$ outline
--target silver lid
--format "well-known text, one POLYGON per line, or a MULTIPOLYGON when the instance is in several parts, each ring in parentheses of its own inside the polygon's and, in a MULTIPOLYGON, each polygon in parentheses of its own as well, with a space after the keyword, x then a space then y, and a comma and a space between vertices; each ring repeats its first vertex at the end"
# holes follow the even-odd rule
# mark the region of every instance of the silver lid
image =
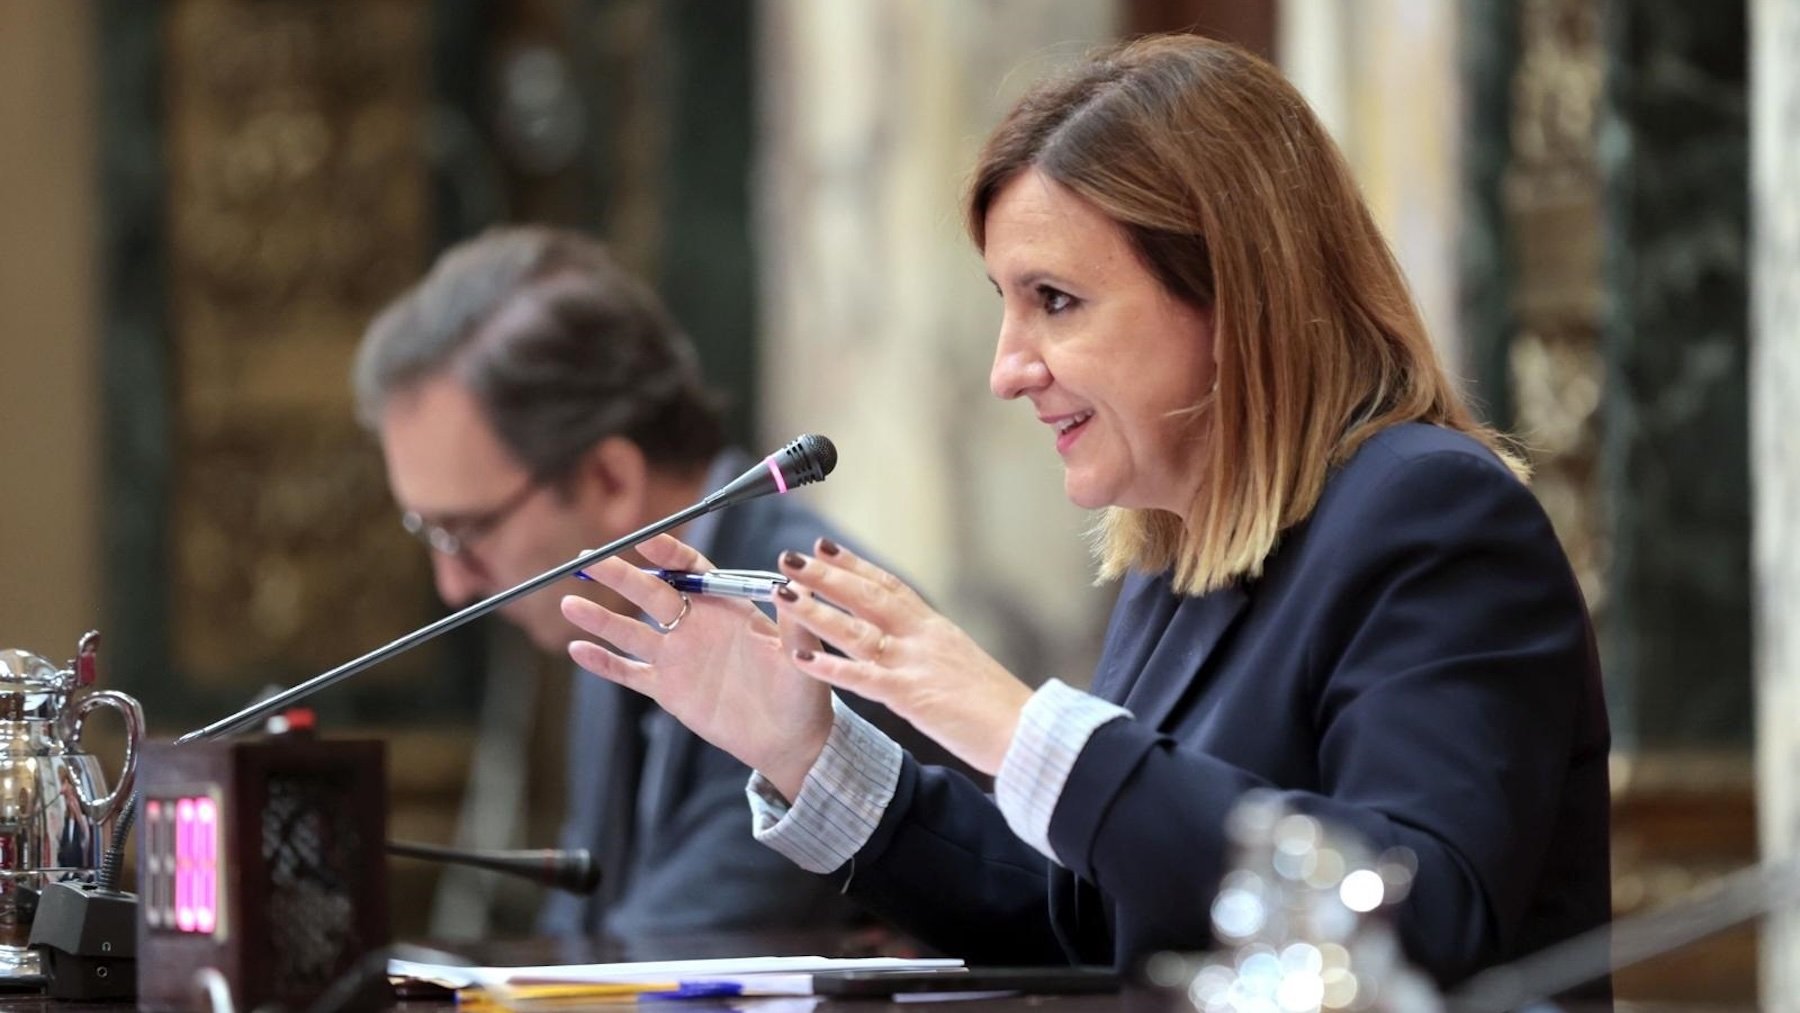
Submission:
POLYGON ((0 692, 37 692, 67 689, 73 673, 63 669, 41 656, 26 651, 14 649, 0 649, 0 692))

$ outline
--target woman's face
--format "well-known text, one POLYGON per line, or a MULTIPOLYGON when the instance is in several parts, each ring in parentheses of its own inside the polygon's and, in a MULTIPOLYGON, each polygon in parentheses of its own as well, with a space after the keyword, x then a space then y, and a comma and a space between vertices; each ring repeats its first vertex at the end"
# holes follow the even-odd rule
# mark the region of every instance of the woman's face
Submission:
POLYGON ((1110 506, 1161 509, 1185 516, 1199 487, 1199 430, 1192 411, 1211 390, 1216 375, 1211 312, 1199 310, 1173 297, 1143 265, 1121 229, 1087 201, 1033 169, 1007 183, 988 209, 984 257, 989 277, 1003 297, 1003 318, 989 384, 998 398, 1028 397, 1063 459, 1067 497, 1083 509, 1110 506))

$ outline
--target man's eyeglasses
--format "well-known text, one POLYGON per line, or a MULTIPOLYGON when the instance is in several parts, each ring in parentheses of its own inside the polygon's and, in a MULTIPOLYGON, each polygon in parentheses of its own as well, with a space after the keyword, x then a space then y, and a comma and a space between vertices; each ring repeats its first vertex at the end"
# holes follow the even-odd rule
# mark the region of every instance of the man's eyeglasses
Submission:
POLYGON ((540 486, 540 480, 533 477, 496 507, 481 513, 466 515, 440 522, 432 521, 413 511, 404 512, 401 519, 402 526, 410 534, 437 552, 453 557, 462 554, 472 542, 489 533, 520 508, 540 486))

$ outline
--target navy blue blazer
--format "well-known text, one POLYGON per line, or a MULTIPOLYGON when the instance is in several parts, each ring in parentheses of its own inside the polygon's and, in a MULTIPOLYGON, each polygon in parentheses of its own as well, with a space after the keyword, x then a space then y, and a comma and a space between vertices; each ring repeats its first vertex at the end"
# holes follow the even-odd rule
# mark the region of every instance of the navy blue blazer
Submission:
POLYGON ((1091 691, 1133 713, 1099 728, 1080 754, 1053 812, 1048 838, 1061 864, 1052 863, 1012 834, 990 799, 965 779, 906 759, 895 796, 874 834, 848 868, 850 893, 944 951, 983 963, 1062 962, 1131 964, 1155 951, 1210 949, 1209 908, 1229 856, 1222 824, 1235 799, 1252 787, 1276 788, 1295 808, 1357 830, 1377 848, 1402 844, 1418 857, 1416 884, 1397 916, 1402 941, 1414 962, 1445 984, 1607 921, 1610 912, 1608 728, 1589 617, 1567 561, 1536 499, 1494 456, 1466 435, 1413 423, 1378 434, 1331 475, 1312 517, 1284 534, 1260 578, 1200 597, 1177 596, 1167 575, 1133 576, 1123 583, 1091 691))

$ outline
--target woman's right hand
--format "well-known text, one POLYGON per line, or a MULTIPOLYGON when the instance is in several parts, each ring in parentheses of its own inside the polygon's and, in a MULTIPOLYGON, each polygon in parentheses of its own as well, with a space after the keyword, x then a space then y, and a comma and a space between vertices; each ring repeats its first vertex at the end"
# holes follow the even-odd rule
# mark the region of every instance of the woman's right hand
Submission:
MULTIPOLYGON (((671 617, 672 626, 660 629, 576 595, 565 596, 560 605, 564 616, 582 630, 614 646, 579 640, 570 643, 569 656, 584 669, 648 696, 695 733, 760 772, 791 801, 822 750, 833 723, 829 687, 797 671, 774 623, 747 601, 700 595, 684 596, 662 580, 616 557, 586 569, 588 576, 620 593, 650 617, 671 617)), ((704 571, 714 568, 700 553, 666 534, 644 543, 638 551, 654 566, 672 570, 704 571)))

